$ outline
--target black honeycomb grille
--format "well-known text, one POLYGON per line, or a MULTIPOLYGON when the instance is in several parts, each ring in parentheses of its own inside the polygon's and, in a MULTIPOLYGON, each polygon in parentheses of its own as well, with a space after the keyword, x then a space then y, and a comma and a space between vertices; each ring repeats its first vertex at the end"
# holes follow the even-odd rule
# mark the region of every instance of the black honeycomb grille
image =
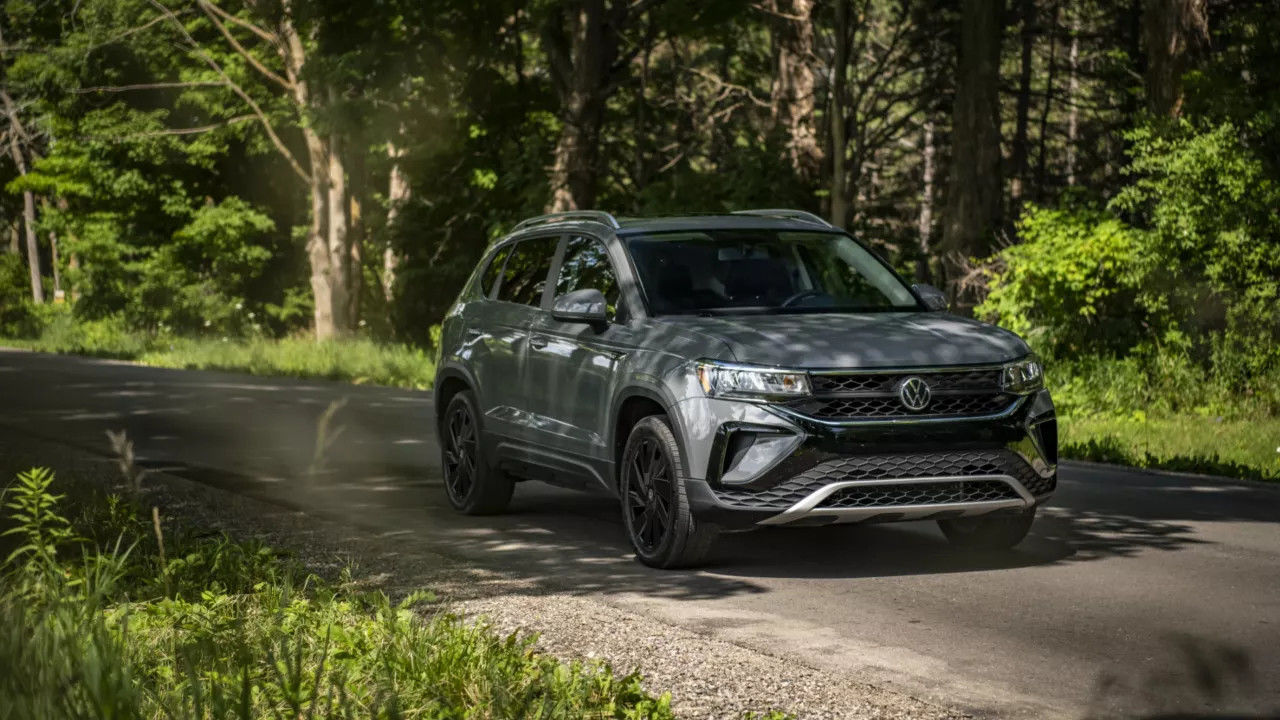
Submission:
MULTIPOLYGON (((716 490, 720 500, 736 507, 755 509, 786 509, 823 487, 838 482, 861 480, 1009 475, 1022 484, 1034 495, 1041 495, 1052 489, 1053 479, 1043 480, 1020 456, 1009 450, 994 449, 990 450, 960 450, 929 453, 901 453, 835 456, 768 489, 730 488, 716 490), (1049 488, 1038 492, 1046 484, 1049 488)), ((1005 483, 1000 484, 1007 488, 1016 496, 1016 492, 1005 483)))
POLYGON ((1006 394, 985 394, 935 395, 927 408, 919 412, 908 411, 896 396, 876 397, 818 398, 801 401, 791 404, 794 409, 806 415, 823 420, 837 420, 863 418, 978 416, 996 414, 1006 409, 1014 399, 1006 394))
POLYGON ((911 417, 950 418, 993 415, 1008 409, 1016 399, 1001 390, 1001 371, 997 369, 976 369, 946 372, 815 374, 811 376, 812 396, 792 403, 790 407, 797 412, 820 420, 833 421, 864 419, 886 419, 911 417), (915 411, 907 409, 899 399, 897 389, 902 381, 909 377, 919 377, 928 384, 931 394, 930 402, 925 408, 915 411))
POLYGON ((882 485, 844 488, 835 492, 818 505, 823 508, 854 508, 896 506, 911 506, 1007 500, 1021 497, 1010 485, 1002 481, 980 480, 972 481, 930 482, 905 485, 882 485))
POLYGON ((894 393, 898 383, 905 378, 913 375, 921 378, 935 391, 990 391, 1000 388, 1000 369, 950 372, 865 374, 814 374, 811 379, 811 388, 815 394, 848 393, 894 393))

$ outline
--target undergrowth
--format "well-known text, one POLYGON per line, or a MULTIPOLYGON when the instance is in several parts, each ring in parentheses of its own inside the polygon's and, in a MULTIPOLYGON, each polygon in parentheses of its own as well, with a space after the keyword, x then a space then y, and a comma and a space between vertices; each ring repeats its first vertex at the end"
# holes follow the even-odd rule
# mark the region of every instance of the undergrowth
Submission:
POLYGON ((319 579, 263 545, 189 533, 152 520, 133 500, 115 497, 70 506, 53 488, 53 475, 43 469, 22 473, 2 497, 7 516, 0 617, 0 717, 161 718, 670 718, 669 698, 647 695, 637 674, 615 675, 606 664, 563 663, 533 651, 530 637, 497 636, 483 625, 466 624, 436 610, 428 593, 416 593, 395 603, 381 592, 357 591, 350 582, 319 579))

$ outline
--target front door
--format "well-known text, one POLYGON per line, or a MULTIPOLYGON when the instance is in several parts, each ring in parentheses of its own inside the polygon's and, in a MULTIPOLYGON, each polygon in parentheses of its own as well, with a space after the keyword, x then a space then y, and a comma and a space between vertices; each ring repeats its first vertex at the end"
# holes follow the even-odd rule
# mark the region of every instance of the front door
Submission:
POLYGON ((539 313, 531 327, 526 371, 528 379, 530 410, 535 414, 540 443, 560 453, 572 456, 598 470, 613 460, 608 444, 609 405, 619 363, 630 349, 631 330, 624 324, 628 314, 622 300, 618 280, 604 243, 596 239, 583 236, 569 236, 552 293, 553 298, 576 290, 597 289, 604 294, 608 305, 610 322, 606 327, 594 328, 584 323, 568 323, 555 320, 549 311, 539 313))

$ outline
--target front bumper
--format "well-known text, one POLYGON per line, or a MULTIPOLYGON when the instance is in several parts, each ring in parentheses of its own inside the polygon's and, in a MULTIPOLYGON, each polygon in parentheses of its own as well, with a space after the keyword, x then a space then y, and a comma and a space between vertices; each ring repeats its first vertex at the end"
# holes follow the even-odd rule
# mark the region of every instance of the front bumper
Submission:
POLYGON ((768 418, 757 413, 748 420, 738 410, 708 433, 707 410, 700 410, 702 436, 693 437, 690 451, 704 453, 686 486, 694 516, 728 530, 767 525, 902 521, 1023 512, 1044 502, 1056 488, 1057 439, 1055 410, 1046 391, 1021 398, 1012 409, 995 417, 958 419, 926 423, 824 423, 766 406, 768 418))

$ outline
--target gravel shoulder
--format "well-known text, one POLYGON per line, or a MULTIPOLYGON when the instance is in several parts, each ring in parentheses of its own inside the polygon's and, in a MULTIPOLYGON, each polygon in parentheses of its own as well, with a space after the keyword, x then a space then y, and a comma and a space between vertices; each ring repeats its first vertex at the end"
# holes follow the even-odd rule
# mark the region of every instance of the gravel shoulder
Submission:
MULTIPOLYGON (((809 665, 794 657, 770 654, 702 634, 596 598, 553 592, 533 582, 472 566, 442 554, 422 541, 396 533, 374 532, 155 471, 143 480, 147 501, 159 507, 165 522, 225 532, 236 538, 254 538, 294 554, 308 569, 328 576, 353 567, 353 581, 397 595, 423 587, 439 595, 441 610, 489 623, 497 633, 537 634, 539 649, 562 659, 600 660, 623 672, 637 670, 643 674, 646 688, 655 694, 670 693, 677 716, 688 718, 734 718, 745 712, 778 709, 806 718, 963 718, 971 715, 809 665)), ((34 466, 52 467, 65 487, 111 487, 119 481, 114 459, 0 426, 0 475, 10 479, 15 472, 34 466)))

